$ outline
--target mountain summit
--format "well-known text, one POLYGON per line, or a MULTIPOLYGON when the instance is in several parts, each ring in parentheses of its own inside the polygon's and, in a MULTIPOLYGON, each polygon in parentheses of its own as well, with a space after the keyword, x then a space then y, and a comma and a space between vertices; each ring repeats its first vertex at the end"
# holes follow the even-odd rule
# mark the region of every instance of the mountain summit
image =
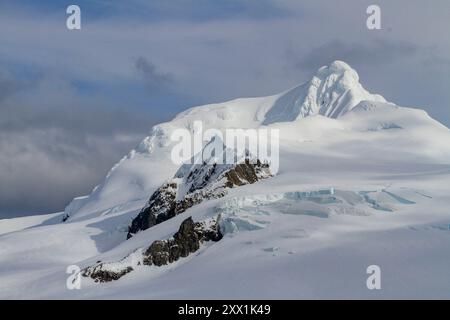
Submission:
POLYGON ((264 124, 268 124, 277 122, 292 121, 309 116, 318 114, 332 118, 336 118, 348 112, 360 102, 364 100, 368 100, 380 102, 386 102, 382 96, 371 94, 363 88, 359 81, 358 73, 347 64, 341 61, 335 61, 329 66, 325 66, 319 69, 310 81, 294 88, 281 95, 267 113, 265 117, 264 124))

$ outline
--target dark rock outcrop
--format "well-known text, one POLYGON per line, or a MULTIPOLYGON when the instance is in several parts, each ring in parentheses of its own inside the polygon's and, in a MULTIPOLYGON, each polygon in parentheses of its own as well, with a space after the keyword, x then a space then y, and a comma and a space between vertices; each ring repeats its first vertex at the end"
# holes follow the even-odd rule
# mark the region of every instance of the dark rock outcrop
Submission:
POLYGON ((169 219, 176 215, 176 206, 177 184, 174 182, 169 182, 162 186, 153 193, 147 205, 141 212, 132 222, 128 232, 127 239, 131 237, 131 234, 135 233, 140 230, 145 230, 153 226, 169 219))
POLYGON ((244 163, 232 165, 204 164, 191 167, 190 169, 177 174, 174 179, 157 189, 151 197, 147 206, 143 208, 136 218, 134 218, 129 228, 127 239, 131 238, 133 234, 147 229, 153 226, 169 219, 185 211, 189 208, 200 203, 205 200, 224 197, 227 193, 226 189, 255 183, 257 181, 271 176, 270 169, 268 164, 262 163, 258 160, 252 162, 246 158, 244 163), (182 184, 184 190, 188 190, 181 198, 178 193, 180 187, 179 183, 182 184), (177 200, 177 197, 182 199, 177 200))
POLYGON ((112 281, 117 280, 126 274, 134 270, 133 269, 132 267, 127 267, 124 269, 117 271, 107 270, 103 270, 101 264, 100 267, 88 273, 86 272, 81 275, 86 276, 84 277, 89 276, 95 280, 95 282, 108 282, 112 281))
POLYGON ((174 234, 173 238, 166 240, 160 240, 154 241, 144 253, 144 264, 149 265, 154 265, 159 266, 166 265, 175 261, 182 257, 186 257, 200 248, 201 243, 208 241, 212 241, 216 242, 222 239, 222 235, 219 229, 217 220, 212 226, 206 226, 204 222, 200 222, 194 223, 191 217, 183 221, 178 232, 174 234))
MULTIPOLYGON (((183 221, 179 229, 172 238, 165 240, 155 240, 142 254, 141 260, 143 265, 153 265, 158 267, 170 264, 199 250, 202 243, 208 241, 212 241, 216 242, 222 239, 223 236, 219 226, 220 216, 216 219, 199 222, 194 222, 191 217, 183 221)), ((107 282, 117 280, 129 272, 133 271, 133 267, 125 262, 130 260, 128 256, 117 263, 99 263, 83 270, 82 275, 86 277, 90 277, 97 282, 107 282)))

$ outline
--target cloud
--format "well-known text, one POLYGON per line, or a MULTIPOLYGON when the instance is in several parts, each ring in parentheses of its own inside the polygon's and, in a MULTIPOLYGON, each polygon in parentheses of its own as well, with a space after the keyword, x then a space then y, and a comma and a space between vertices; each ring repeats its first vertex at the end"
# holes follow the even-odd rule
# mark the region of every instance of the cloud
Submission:
POLYGON ((146 84, 151 90, 160 89, 164 87, 168 86, 174 83, 174 78, 172 74, 159 72, 154 64, 153 64, 143 57, 140 57, 136 59, 134 66, 138 73, 142 77, 146 84))
POLYGON ((0 69, 0 102, 17 92, 21 88, 21 84, 12 77, 11 76, 6 70, 2 69, 0 69))
POLYGON ((295 68, 298 69, 311 71, 319 66, 328 65, 335 60, 343 60, 355 66, 362 65, 369 63, 373 65, 383 65, 390 64, 400 59, 412 58, 420 49, 418 45, 404 41, 396 41, 381 39, 375 39, 369 42, 347 42, 343 40, 334 39, 314 48, 304 55, 298 55, 291 46, 286 51, 286 56, 289 64, 295 68))
MULTIPOLYGON (((81 95, 76 87, 65 79, 49 76, 44 76, 27 87, 27 91, 20 90, 20 94, 10 95, 0 102, 0 218, 19 215, 55 212, 61 210, 73 197, 85 194, 103 179, 108 170, 146 135, 153 124, 161 121, 161 117, 155 117, 146 110, 129 112, 109 106, 107 101, 93 94, 81 95)), ((19 83, 10 74, 11 83, 19 83)))
POLYGON ((56 212, 61 210, 74 196, 84 194, 101 180, 112 165, 130 148, 130 144, 136 144, 136 137, 130 135, 130 141, 126 142, 117 136, 103 137, 87 133, 84 137, 74 136, 63 130, 49 129, 45 130, 31 129, 24 132, 18 132, 3 134, 0 138, 0 148, 3 152, 0 156, 0 178, 2 182, 0 186, 0 218, 23 215, 56 212))

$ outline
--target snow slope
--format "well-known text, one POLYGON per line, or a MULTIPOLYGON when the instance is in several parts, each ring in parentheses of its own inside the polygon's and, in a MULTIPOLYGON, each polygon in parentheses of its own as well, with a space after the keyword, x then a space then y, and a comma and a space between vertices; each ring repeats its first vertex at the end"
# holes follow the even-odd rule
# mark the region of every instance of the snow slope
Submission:
POLYGON ((72 200, 64 212, 70 217, 63 223, 53 220, 63 216, 58 213, 44 220, 33 217, 0 222, 0 298, 322 298, 450 298, 449 248, 450 240, 450 130, 419 109, 400 107, 366 91, 361 85, 357 73, 345 63, 339 61, 320 69, 311 81, 278 95, 261 98, 239 99, 223 103, 192 108, 178 115, 174 120, 154 127, 152 133, 114 167, 105 179, 90 195, 72 200), (177 128, 192 129, 195 120, 202 120, 205 128, 275 128, 280 130, 280 169, 276 176, 231 190, 222 198, 205 201, 168 220, 125 240, 130 222, 145 205, 153 191, 175 175, 180 168, 170 160, 171 134, 177 128), (134 266, 134 271, 113 282, 95 283, 91 278, 82 278, 82 290, 68 290, 65 285, 68 276, 65 272, 68 265, 87 267, 101 261, 115 263, 137 250, 147 247, 152 241, 167 239, 175 233, 184 219, 192 216, 195 222, 216 217, 222 215, 221 229, 225 237, 218 242, 204 244, 200 250, 167 266, 134 266), (374 263, 382 269, 382 290, 368 290, 366 268, 374 263))

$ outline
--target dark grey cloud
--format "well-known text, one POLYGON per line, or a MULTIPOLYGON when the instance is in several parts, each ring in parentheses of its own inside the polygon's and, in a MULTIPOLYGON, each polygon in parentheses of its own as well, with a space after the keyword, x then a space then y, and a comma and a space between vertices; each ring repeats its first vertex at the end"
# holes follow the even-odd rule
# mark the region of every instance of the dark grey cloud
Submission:
POLYGON ((172 74, 159 71, 157 67, 153 63, 149 62, 146 58, 141 56, 136 59, 134 66, 136 70, 145 82, 148 88, 152 90, 164 88, 174 83, 174 77, 172 74))
POLYGON ((0 147, 2 151, 0 158, 0 214, 0 218, 23 215, 56 212, 62 210, 67 203, 75 196, 84 194, 101 181, 107 171, 136 141, 135 137, 122 140, 112 136, 107 139, 99 136, 87 134, 83 137, 79 136, 73 136, 63 130, 46 130, 30 129, 24 132, 2 134, 0 138, 0 147))
POLYGON ((22 86, 19 81, 15 80, 11 75, 10 73, 3 69, 0 69, 0 102, 12 95, 18 91, 19 91, 22 86))
POLYGON ((328 65, 335 60, 342 60, 356 66, 363 65, 369 63, 373 65, 388 64, 395 62, 396 60, 409 58, 417 54, 420 49, 418 45, 405 41, 397 41, 382 39, 375 39, 369 42, 348 42, 339 39, 335 39, 324 43, 319 46, 315 47, 303 55, 298 54, 295 49, 291 46, 286 50, 286 56, 288 61, 289 67, 293 67, 296 69, 311 71, 317 69, 318 66, 328 65))
MULTIPOLYGON (((75 86, 61 78, 44 77, 27 86, 28 90, 15 94, 11 94, 0 102, 0 218, 22 215, 56 212, 61 210, 74 197, 88 193, 97 184, 101 182, 108 170, 146 135, 153 124, 162 121, 161 117, 155 117, 146 110, 127 110, 111 107, 108 102, 94 95, 81 96, 75 86)), ((10 75, 9 80, 3 88, 8 94, 13 86, 9 83, 19 83, 10 75)))

